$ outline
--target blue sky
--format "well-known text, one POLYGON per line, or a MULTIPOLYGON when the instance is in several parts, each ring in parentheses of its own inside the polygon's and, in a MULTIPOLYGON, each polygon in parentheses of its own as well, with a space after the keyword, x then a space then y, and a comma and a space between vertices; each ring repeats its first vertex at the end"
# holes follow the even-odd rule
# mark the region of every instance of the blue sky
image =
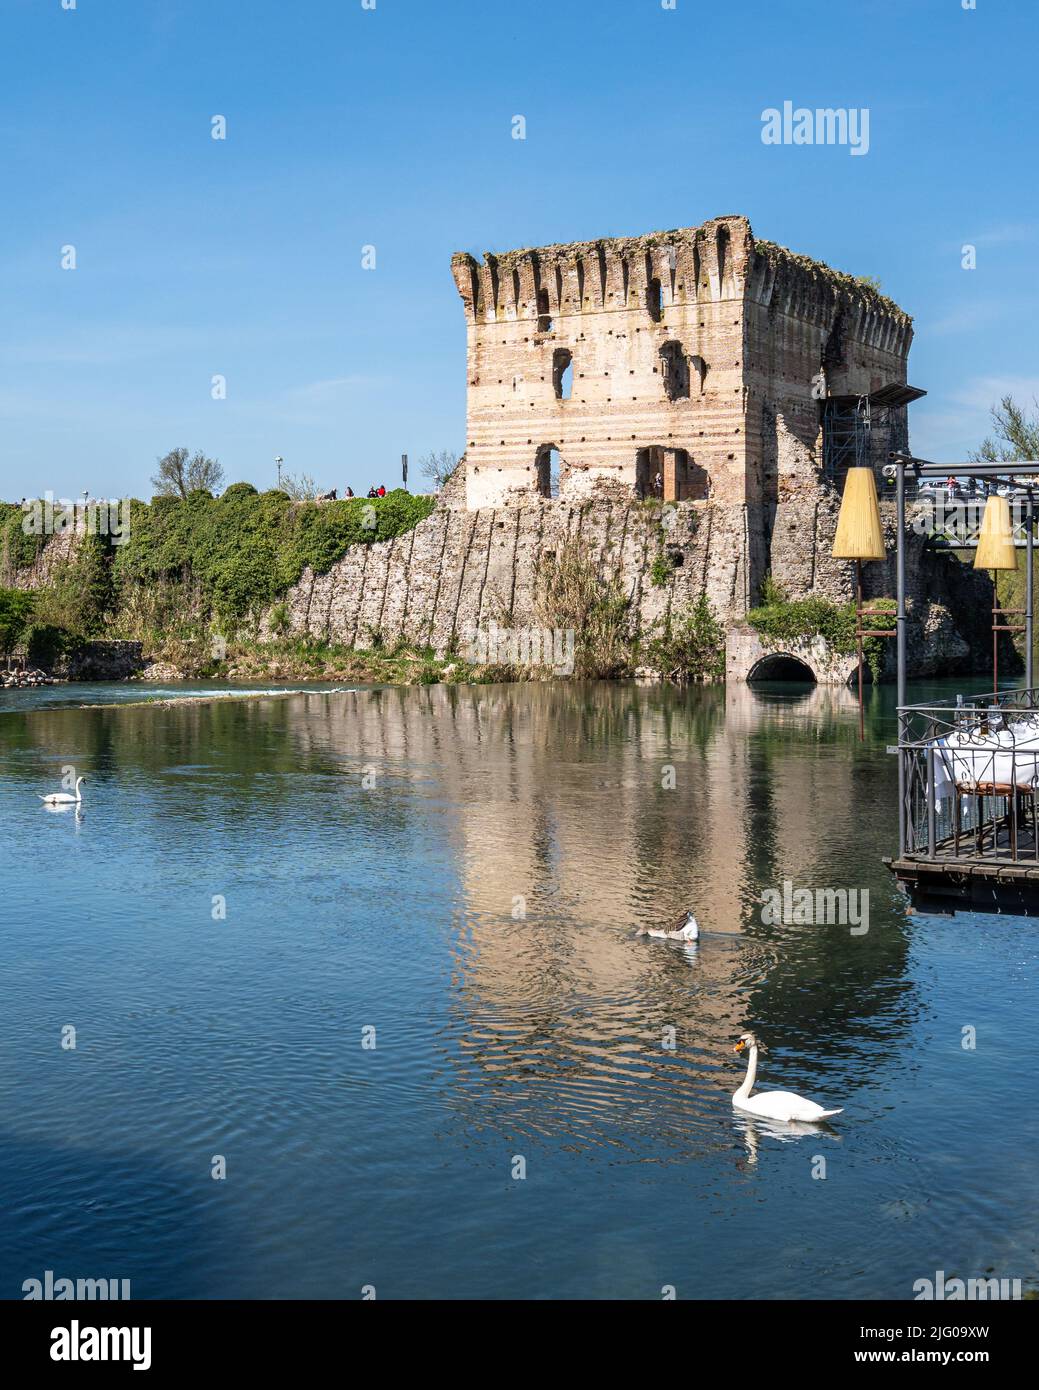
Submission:
POLYGON ((400 454, 464 446, 465 323, 449 269, 450 255, 687 226, 723 213, 746 213, 757 234, 856 274, 871 274, 917 321, 909 379, 930 392, 910 417, 913 449, 936 459, 961 459, 988 430, 988 407, 1007 390, 1030 402, 1038 390, 1034 97, 1039 8, 1032 0, 978 0, 973 12, 956 0, 740 0, 739 5, 657 0, 378 0, 374 12, 352 0, 79 0, 0 0, 0 495, 148 495, 156 456, 179 444, 219 457, 230 480, 272 485, 275 456, 327 486, 396 480, 400 454), (858 158, 841 146, 764 146, 760 113, 783 105, 870 108, 870 152, 858 158), (961 269, 963 244, 977 246, 977 270, 961 269), (227 141, 211 140, 211 117, 227 118, 227 141), (376 246, 377 269, 361 269, 363 245, 376 246), (211 399, 213 375, 227 378, 227 399, 211 399), (76 246, 76 270, 60 269, 64 245, 76 246), (526 116, 527 139, 512 139, 513 115, 526 116))

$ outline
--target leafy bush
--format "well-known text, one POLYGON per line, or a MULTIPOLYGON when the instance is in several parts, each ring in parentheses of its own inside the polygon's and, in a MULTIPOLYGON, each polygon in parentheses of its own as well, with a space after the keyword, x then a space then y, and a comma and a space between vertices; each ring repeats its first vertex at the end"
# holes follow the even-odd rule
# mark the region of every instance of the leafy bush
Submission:
POLYGON ((673 610, 667 618, 660 618, 652 625, 643 641, 643 650, 648 665, 665 679, 680 683, 715 680, 723 677, 725 666, 725 629, 714 613, 705 595, 701 595, 695 604, 681 611, 673 610))

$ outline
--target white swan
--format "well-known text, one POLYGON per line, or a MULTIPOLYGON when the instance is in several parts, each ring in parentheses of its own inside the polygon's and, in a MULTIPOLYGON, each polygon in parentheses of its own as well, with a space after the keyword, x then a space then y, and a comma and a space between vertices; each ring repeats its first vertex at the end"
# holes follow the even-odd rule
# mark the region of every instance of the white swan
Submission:
POLYGON ((43 803, 50 806, 79 804, 82 800, 81 786, 86 780, 84 776, 79 776, 76 783, 75 795, 65 792, 52 794, 39 797, 43 803))
POLYGON ((699 937, 699 927, 693 912, 689 911, 680 915, 671 929, 640 927, 635 935, 686 941, 696 941, 699 937))
POLYGON ((842 1108, 826 1109, 814 1102, 790 1092, 778 1091, 766 1092, 752 1097, 751 1092, 755 1082, 759 1050, 766 1050, 751 1032, 745 1032, 740 1037, 733 1050, 738 1053, 749 1047, 749 1061, 746 1077, 740 1088, 733 1094, 732 1103, 734 1108, 743 1112, 786 1122, 797 1121, 817 1122, 842 1112, 842 1108))

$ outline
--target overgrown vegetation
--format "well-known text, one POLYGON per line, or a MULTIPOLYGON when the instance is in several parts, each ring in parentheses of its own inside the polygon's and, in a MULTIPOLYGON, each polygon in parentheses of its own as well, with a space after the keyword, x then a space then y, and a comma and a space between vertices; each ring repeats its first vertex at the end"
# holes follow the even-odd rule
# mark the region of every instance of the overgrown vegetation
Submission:
POLYGON ((116 548, 113 575, 120 607, 136 586, 174 585, 193 594, 191 605, 196 612, 214 617, 229 631, 256 619, 299 580, 306 566, 325 574, 345 553, 349 546, 390 539, 413 528, 431 512, 435 501, 396 490, 379 499, 344 499, 315 505, 294 503, 284 491, 273 490, 260 494, 248 483, 229 486, 218 499, 197 491, 184 498, 156 498, 150 506, 133 502, 128 543, 116 548))
POLYGON ((580 679, 610 679, 624 674, 631 668, 632 658, 629 636, 629 603, 617 576, 602 577, 587 545, 578 540, 570 540, 557 555, 544 556, 536 578, 535 609, 539 621, 547 628, 574 631, 574 676, 580 679))
POLYGON ((8 659, 15 648, 21 641, 29 624, 33 609, 34 597, 32 593, 26 591, 0 588, 0 658, 8 659))
POLYGON ((112 548, 107 537, 89 534, 80 538, 71 558, 66 562, 56 567, 47 586, 36 590, 35 618, 42 625, 63 628, 73 637, 84 639, 100 634, 113 616, 116 600, 113 575, 112 548))
POLYGON ((670 580, 675 571, 676 567, 674 560, 662 547, 655 555, 650 568, 650 581, 654 587, 664 587, 670 580))
POLYGON ((725 630, 704 594, 695 603, 684 609, 672 612, 652 625, 642 647, 646 663, 665 679, 678 683, 713 681, 725 676, 725 630))
POLYGON ((16 570, 25 569, 34 563, 46 538, 24 533, 23 527, 24 513, 20 505, 0 503, 0 581, 11 578, 16 570))
MULTIPOLYGON (((839 605, 820 597, 811 597, 799 600, 788 600, 783 590, 768 577, 762 586, 763 604, 747 612, 747 621, 770 645, 781 646, 818 636, 824 638, 834 652, 847 656, 856 650, 856 604, 839 605)), ((885 638, 867 638, 864 642, 864 656, 869 666, 874 683, 879 681, 886 653, 885 638)), ((866 606, 894 613, 896 605, 893 599, 870 599, 866 606)))
MULTIPOLYGON (((434 500, 397 490, 380 499, 352 499, 316 504, 295 502, 282 490, 260 493, 248 482, 228 487, 218 499, 203 489, 155 497, 151 504, 131 501, 128 539, 118 546, 107 535, 80 534, 69 559, 51 565, 47 583, 34 591, 32 622, 25 625, 18 641, 28 645, 30 659, 45 666, 84 641, 100 636, 144 641, 147 649, 170 651, 176 646, 196 666, 194 646, 207 651, 214 629, 232 637, 253 635, 259 618, 299 580, 308 565, 318 574, 327 572, 352 545, 385 540, 408 531, 432 512, 434 500)), ((7 506, 0 515, 3 566, 0 583, 34 562, 45 539, 23 534, 21 506, 7 506)), ((271 627, 276 637, 288 629, 288 614, 284 604, 273 609, 271 627)))

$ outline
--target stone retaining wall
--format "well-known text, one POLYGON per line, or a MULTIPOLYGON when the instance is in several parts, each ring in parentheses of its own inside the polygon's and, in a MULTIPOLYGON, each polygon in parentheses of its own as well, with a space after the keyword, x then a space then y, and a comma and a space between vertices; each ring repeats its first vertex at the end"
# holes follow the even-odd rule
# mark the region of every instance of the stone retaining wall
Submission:
MULTIPOLYGON (((824 483, 789 492, 777 505, 764 509, 702 500, 659 505, 601 497, 581 503, 535 498, 526 506, 468 511, 443 505, 409 533, 386 542, 354 546, 325 576, 307 570, 285 599, 292 630, 361 649, 402 639, 432 647, 442 655, 476 627, 522 628, 540 625, 535 610, 535 577, 539 563, 576 536, 586 543, 603 577, 618 576, 631 604, 633 633, 642 632, 671 610, 685 608, 704 594, 728 629, 738 627, 757 598, 761 579, 769 571, 792 599, 815 595, 842 604, 854 598, 854 567, 830 556, 838 506, 835 489, 824 483), (653 560, 662 553, 678 564, 660 587, 652 583, 653 560)), ((910 534, 907 556, 910 667, 913 674, 972 669, 987 656, 985 619, 990 593, 985 577, 923 549, 920 538, 910 534)), ((866 597, 893 594, 894 561, 865 566, 866 597)), ((884 508, 889 544, 894 547, 893 514, 884 508)))

